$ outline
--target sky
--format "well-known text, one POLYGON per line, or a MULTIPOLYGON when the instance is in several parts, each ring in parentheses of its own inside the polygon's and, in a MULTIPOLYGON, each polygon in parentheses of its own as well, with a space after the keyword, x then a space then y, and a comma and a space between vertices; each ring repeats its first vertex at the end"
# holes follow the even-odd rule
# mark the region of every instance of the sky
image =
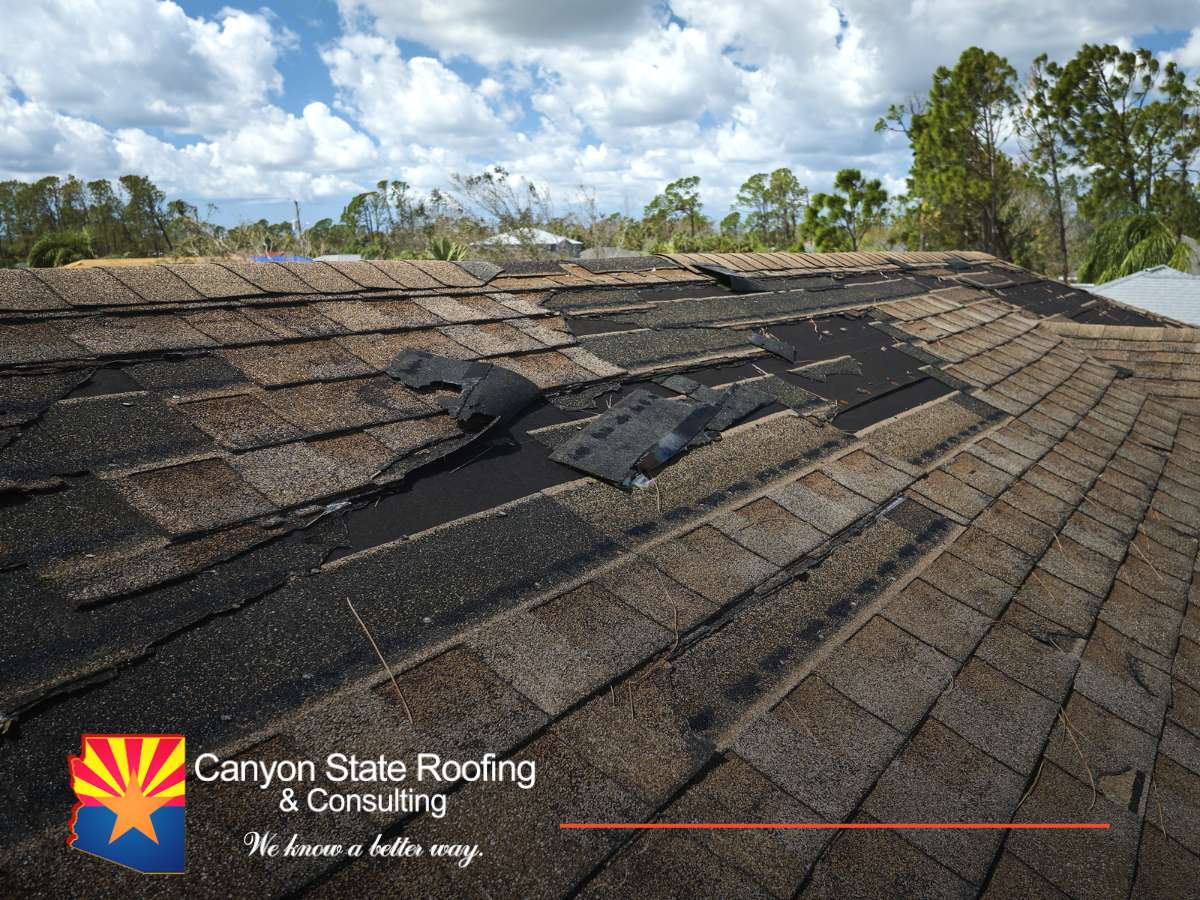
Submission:
POLYGON ((252 218, 291 219, 292 200, 301 201, 304 224, 338 214, 349 198, 382 178, 403 179, 423 192, 448 185, 452 173, 472 174, 496 163, 547 188, 560 211, 578 208, 586 184, 601 211, 635 214, 671 179, 699 174, 706 213, 718 219, 727 212, 740 184, 753 173, 788 165, 812 190, 826 189, 839 168, 856 167, 901 192, 910 157, 903 137, 872 130, 888 105, 927 91, 932 70, 973 44, 999 52, 1022 72, 1039 52, 1064 61, 1086 42, 1144 46, 1200 75, 1200 0, 1074 0, 741 0, 737 3, 683 0, 313 0, 272 5, 154 0, 0 0, 5 36, 0 62, 0 179, 72 173, 86 179, 145 173, 172 198, 183 197, 224 225, 252 218))

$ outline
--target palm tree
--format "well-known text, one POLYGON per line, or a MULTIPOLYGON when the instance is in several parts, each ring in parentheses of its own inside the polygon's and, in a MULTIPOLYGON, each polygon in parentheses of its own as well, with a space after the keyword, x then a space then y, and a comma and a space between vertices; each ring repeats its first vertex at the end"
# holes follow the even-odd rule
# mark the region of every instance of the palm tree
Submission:
POLYGON ((1080 281, 1101 284, 1155 266, 1164 264, 1186 272, 1192 259, 1192 251, 1187 241, 1155 214, 1141 212, 1109 220, 1096 229, 1090 241, 1079 275, 1080 281))
POLYGON ((440 260, 456 261, 465 259, 468 251, 465 246, 446 237, 434 237, 429 242, 427 249, 428 258, 440 260))

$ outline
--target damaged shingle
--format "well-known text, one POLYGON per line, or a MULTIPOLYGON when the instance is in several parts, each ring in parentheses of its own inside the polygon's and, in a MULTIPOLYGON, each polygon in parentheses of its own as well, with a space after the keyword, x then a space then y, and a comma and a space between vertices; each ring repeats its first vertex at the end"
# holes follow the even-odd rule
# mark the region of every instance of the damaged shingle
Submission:
POLYGON ((790 362, 799 362, 799 352, 796 347, 776 337, 765 329, 759 328, 752 331, 750 339, 750 343, 761 348, 790 362))
POLYGON ((798 375, 822 383, 826 382, 829 375, 836 375, 840 374, 862 376, 862 362, 849 355, 843 355, 831 359, 819 361, 799 367, 793 371, 798 375))
POLYGON ((551 403, 560 410, 573 411, 597 409, 597 401, 606 395, 618 392, 621 387, 619 383, 613 382, 603 382, 598 384, 588 385, 556 395, 551 399, 551 403))
POLYGON ((458 262, 458 265, 471 275, 478 279, 481 283, 486 284, 498 275, 503 270, 500 266, 488 261, 482 260, 464 260, 458 262))
POLYGON ((774 397, 746 383, 735 383, 723 389, 709 387, 684 376, 674 375, 663 380, 661 384, 698 402, 719 404, 720 409, 707 424, 705 430, 711 432, 718 432, 726 430, 759 410, 776 402, 774 397))
POLYGON ((560 444, 551 455, 551 459, 616 483, 628 485, 653 475, 690 445, 702 444, 756 412, 776 402, 776 397, 749 385, 738 382, 725 389, 713 388, 677 374, 663 380, 663 385, 686 396, 680 399, 662 398, 640 387, 592 422, 586 429, 560 444))
POLYGON ((769 290, 762 283, 747 277, 725 267, 700 263, 693 263, 693 268, 699 272, 713 277, 721 284, 726 286, 736 293, 748 293, 759 292, 769 290))
POLYGON ((424 389, 451 387, 460 389, 457 396, 441 400, 442 406, 465 427, 476 428, 514 417, 541 395, 540 389, 532 382, 513 371, 490 363, 455 360, 418 350, 406 350, 396 355, 387 368, 387 374, 411 388, 424 389))
POLYGON ((681 450, 699 433, 718 411, 718 405, 663 398, 639 388, 596 419, 584 430, 562 444, 551 454, 551 459, 620 485, 630 483, 636 476, 658 468, 681 450))

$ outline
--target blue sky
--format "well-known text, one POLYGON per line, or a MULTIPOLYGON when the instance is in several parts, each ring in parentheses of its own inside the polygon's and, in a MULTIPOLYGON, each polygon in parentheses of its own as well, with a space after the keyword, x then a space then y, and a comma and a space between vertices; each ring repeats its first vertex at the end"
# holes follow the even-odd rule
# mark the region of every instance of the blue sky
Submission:
POLYGON ((789 165, 814 191, 827 187, 838 167, 856 166, 901 190, 909 159, 903 140, 871 129, 888 105, 927 89, 931 71, 974 43, 1005 54, 1020 71, 1041 51, 1063 60, 1086 41, 1142 46, 1200 72, 1200 0, 1097 0, 1087 5, 1030 0, 787 0, 749 0, 735 5, 697 0, 557 0, 331 0, 273 5, 151 0, 58 0, 35 4, 2 0, 7 48, 0 61, 0 176, 27 178, 70 172, 89 179, 144 172, 174 196, 218 208, 214 218, 228 225, 247 218, 290 219, 292 199, 301 201, 305 222, 337 214, 350 196, 384 177, 405 179, 422 191, 448 186, 452 173, 470 174, 496 163, 547 188, 560 209, 579 208, 590 195, 601 210, 637 212, 668 180, 696 173, 709 215, 723 216, 741 182, 752 173, 789 165), (78 29, 79 21, 106 22, 107 28, 78 29))

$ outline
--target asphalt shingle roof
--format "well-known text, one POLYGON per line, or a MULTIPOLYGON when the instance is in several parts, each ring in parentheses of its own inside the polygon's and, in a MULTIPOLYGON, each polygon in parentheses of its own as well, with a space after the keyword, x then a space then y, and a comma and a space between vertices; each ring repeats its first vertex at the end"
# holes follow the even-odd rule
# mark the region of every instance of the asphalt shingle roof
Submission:
POLYGON ((688 254, 586 268, 566 261, 493 271, 441 262, 216 265, 5 274, 0 281, 0 585, 6 636, 0 647, 1 880, 15 892, 145 889, 140 878, 62 849, 70 800, 63 761, 84 732, 183 732, 192 751, 248 758, 494 753, 538 762, 538 786, 456 785, 447 817, 282 815, 269 791, 189 783, 189 892, 529 896, 692 893, 727 896, 1170 894, 1200 865, 1200 425, 1197 335, 976 253, 688 254), (549 456, 634 390, 697 405, 732 383, 768 392, 774 402, 686 448, 641 489, 598 480, 549 456), (480 437, 446 413, 447 389, 415 390, 385 372, 394 355, 408 349, 510 368, 538 385, 545 397, 480 437), (478 841, 484 854, 468 868, 396 868, 377 860, 262 865, 241 847, 247 827, 350 840, 376 833, 478 841), (561 832, 561 821, 701 821, 1110 821, 1109 831, 561 832), (345 602, 350 597, 401 684, 407 711, 345 602), (791 345, 794 361, 750 343, 756 327, 791 345))

